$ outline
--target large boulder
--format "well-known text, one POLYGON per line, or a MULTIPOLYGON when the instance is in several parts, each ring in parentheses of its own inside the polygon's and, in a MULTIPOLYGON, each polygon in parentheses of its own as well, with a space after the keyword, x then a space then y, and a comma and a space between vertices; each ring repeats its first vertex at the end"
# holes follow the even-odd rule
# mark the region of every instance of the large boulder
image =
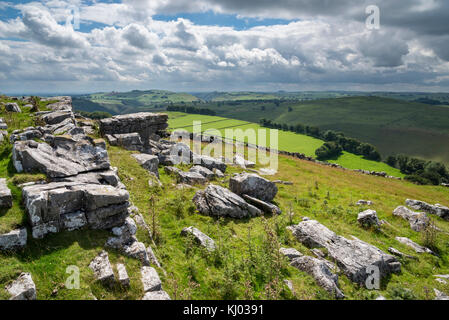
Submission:
POLYGON ((197 209, 201 214, 220 217, 242 218, 246 218, 258 216, 262 214, 261 210, 247 203, 243 198, 223 187, 211 184, 205 190, 201 190, 196 193, 193 199, 193 201, 197 209))
POLYGON ((401 265, 395 257, 385 253, 376 247, 360 240, 356 238, 349 240, 341 236, 339 236, 317 221, 313 220, 301 221, 298 225, 288 227, 299 241, 309 248, 326 248, 328 252, 329 257, 336 261, 337 265, 349 279, 357 283, 364 284, 368 275, 367 268, 371 266, 378 266, 382 278, 387 276, 391 273, 396 273, 401 271, 401 265))
POLYGON ((268 202, 272 201, 276 195, 278 190, 276 184, 256 174, 243 173, 231 177, 229 184, 229 187, 231 191, 239 195, 247 194, 252 197, 268 202))
POLYGON ((183 229, 182 228, 181 235, 183 236, 187 236, 191 235, 199 245, 207 249, 207 250, 211 252, 215 251, 216 248, 214 240, 202 232, 198 229, 192 226, 191 227, 187 227, 183 229))
POLYGON ((424 230, 429 226, 430 220, 428 216, 424 213, 419 212, 415 212, 411 210, 404 206, 399 206, 393 211, 393 215, 396 216, 400 217, 408 221, 412 230, 417 231, 415 232, 420 232, 424 230))
POLYGON ((14 281, 10 284, 6 286, 6 290, 11 296, 10 300, 36 300, 36 287, 33 281, 30 273, 21 273, 21 275, 14 281))
POLYGON ((32 229, 32 236, 35 238, 41 238, 48 233, 55 233, 65 229, 72 230, 83 226, 86 221, 89 227, 95 229, 107 229, 122 225, 128 215, 129 197, 129 193, 125 190, 106 185, 88 184, 73 182, 55 182, 47 184, 37 184, 24 187, 22 192, 24 202, 32 229))
POLYGON ((27 232, 26 228, 20 228, 22 229, 17 229, 10 232, 4 234, 0 234, 0 250, 8 251, 11 250, 19 249, 25 247, 27 242, 27 232))
POLYGON ((21 110, 18 104, 16 103, 6 103, 5 106, 5 110, 9 112, 20 113, 21 113, 21 110))
POLYGON ((13 162, 15 167, 18 172, 41 172, 52 178, 73 176, 82 173, 91 171, 106 170, 110 168, 110 164, 108 154, 106 150, 93 144, 89 139, 77 141, 68 136, 58 136, 53 138, 52 145, 45 143, 39 143, 32 140, 15 142, 13 149, 13 162))
POLYGON ((3 208, 11 208, 13 200, 11 190, 8 188, 7 183, 5 178, 0 178, 0 209, 3 208))
POLYGON ((158 165, 159 167, 159 161, 157 156, 145 154, 133 154, 132 156, 134 157, 143 168, 152 173, 155 175, 159 178, 158 165))
POLYGON ((439 204, 431 205, 423 201, 407 199, 405 203, 405 204, 413 209, 417 210, 421 210, 427 213, 434 214, 446 220, 449 220, 449 207, 444 206, 439 204))

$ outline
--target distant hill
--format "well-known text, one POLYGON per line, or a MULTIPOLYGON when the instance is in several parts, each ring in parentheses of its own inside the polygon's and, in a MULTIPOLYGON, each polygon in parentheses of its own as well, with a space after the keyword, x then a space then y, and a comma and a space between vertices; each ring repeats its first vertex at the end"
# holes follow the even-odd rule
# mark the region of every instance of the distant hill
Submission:
POLYGON ((120 92, 98 93, 85 95, 73 96, 73 101, 74 109, 78 110, 91 112, 96 111, 105 111, 114 114, 123 114, 143 111, 147 111, 150 109, 159 109, 164 108, 168 105, 175 103, 191 103, 200 101, 200 99, 187 93, 178 93, 162 90, 148 90, 146 91, 134 90, 130 92, 120 92))

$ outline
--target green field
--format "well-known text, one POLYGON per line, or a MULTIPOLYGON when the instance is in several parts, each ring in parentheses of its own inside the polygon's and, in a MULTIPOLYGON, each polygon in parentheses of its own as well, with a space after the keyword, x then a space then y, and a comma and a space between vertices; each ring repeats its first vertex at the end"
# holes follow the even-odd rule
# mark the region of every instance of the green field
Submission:
MULTIPOLYGON (((215 129, 219 131, 222 137, 225 133, 225 129, 229 128, 246 130, 253 129, 257 132, 260 130, 266 131, 267 140, 256 143, 262 146, 269 146, 269 129, 264 128, 257 124, 244 121, 213 116, 197 115, 193 115, 175 112, 168 112, 169 116, 169 125, 171 130, 178 129, 184 129, 190 132, 193 132, 193 121, 202 121, 201 130, 203 132, 209 129, 215 129)), ((278 133, 279 150, 285 151, 302 153, 308 156, 315 157, 315 150, 325 143, 321 140, 308 136, 279 130, 278 133)), ((344 152, 338 159, 330 161, 329 162, 337 163, 349 169, 360 169, 374 171, 383 171, 390 175, 400 177, 404 176, 398 169, 390 167, 384 163, 363 159, 363 157, 344 152)))

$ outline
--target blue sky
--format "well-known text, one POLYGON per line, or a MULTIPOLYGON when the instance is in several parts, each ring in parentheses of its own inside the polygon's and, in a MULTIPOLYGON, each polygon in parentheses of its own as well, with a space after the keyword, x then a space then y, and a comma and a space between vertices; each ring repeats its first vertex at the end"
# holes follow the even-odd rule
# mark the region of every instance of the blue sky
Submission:
POLYGON ((280 0, 275 2, 270 0, 152 0, 94 1, 74 0, 0 1, 0 92, 51 92, 60 93, 159 88, 180 91, 245 90, 265 91, 332 90, 449 91, 449 2, 441 0, 378 0, 381 24, 378 29, 371 29, 366 26, 368 0, 342 0, 338 1, 316 0, 280 0), (72 20, 73 7, 80 13, 80 30, 65 23, 72 20))

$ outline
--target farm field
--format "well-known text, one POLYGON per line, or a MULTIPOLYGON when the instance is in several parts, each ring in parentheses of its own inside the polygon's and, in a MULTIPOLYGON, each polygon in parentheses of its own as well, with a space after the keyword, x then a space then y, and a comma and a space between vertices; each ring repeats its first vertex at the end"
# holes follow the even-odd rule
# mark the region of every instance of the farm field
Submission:
MULTIPOLYGON (((259 129, 267 131, 267 139, 265 144, 264 141, 256 143, 262 146, 269 146, 269 138, 268 129, 264 128, 257 124, 244 121, 213 116, 187 114, 176 112, 168 112, 169 116, 169 123, 170 129, 182 129, 193 132, 193 121, 202 121, 201 129, 203 132, 209 129, 215 129, 219 131, 223 137, 225 133, 225 129, 230 128, 246 130, 253 129, 257 132, 259 129)), ((315 157, 315 150, 325 143, 321 140, 308 136, 279 130, 278 134, 279 150, 285 151, 302 153, 308 156, 315 157)), ((383 171, 390 175, 400 177, 405 176, 397 169, 391 167, 384 163, 364 159, 360 156, 344 152, 344 154, 337 159, 328 162, 337 163, 349 169, 360 169, 374 171, 383 171)))

